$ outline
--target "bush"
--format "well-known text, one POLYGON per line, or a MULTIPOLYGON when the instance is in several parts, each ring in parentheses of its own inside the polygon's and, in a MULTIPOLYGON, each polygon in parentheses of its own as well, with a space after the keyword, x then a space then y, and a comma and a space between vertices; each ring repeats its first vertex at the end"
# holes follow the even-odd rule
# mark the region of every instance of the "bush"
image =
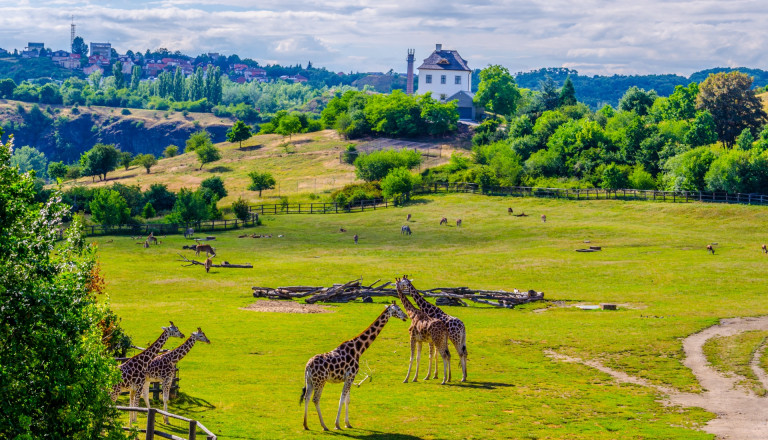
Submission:
POLYGON ((244 221, 248 220, 251 216, 248 203, 240 196, 237 200, 232 203, 232 209, 235 215, 239 220, 244 221))
POLYGON ((229 194, 225 188, 223 180, 219 176, 215 176, 204 180, 200 184, 201 188, 206 188, 210 190, 217 196, 219 200, 222 199, 229 194))
POLYGON ((388 198, 392 197, 397 198, 404 197, 406 200, 410 198, 410 195, 416 185, 420 184, 420 176, 414 175, 405 168, 397 168, 390 171, 387 175, 381 182, 382 195, 388 198))
POLYGON ((175 145, 168 145, 170 146, 166 147, 163 153, 164 157, 169 158, 177 156, 179 153, 179 149, 180 148, 175 145))
POLYGON ((144 192, 144 202, 152 205, 157 211, 166 211, 172 209, 176 201, 176 195, 172 192, 168 190, 165 184, 155 183, 157 184, 152 184, 148 190, 144 192))
POLYGON ((629 180, 626 174, 622 168, 614 163, 611 163, 603 169, 601 187, 608 190, 615 190, 625 188, 628 186, 629 180))
POLYGON ((131 113, 131 112, 128 108, 124 108, 121 110, 121 114, 124 115, 130 115, 131 113))
POLYGON ((631 188, 643 190, 651 190, 656 189, 656 181, 651 174, 646 171, 642 166, 637 166, 634 170, 629 177, 629 183, 631 188))
POLYGON ((383 179, 392 169, 401 168, 411 169, 417 166, 421 163, 421 154, 416 151, 403 149, 399 151, 393 150, 383 150, 361 155, 354 162, 357 177, 369 182, 383 179))
POLYGON ((367 200, 381 198, 382 194, 381 186, 376 182, 367 182, 365 183, 349 184, 331 194, 331 199, 339 205, 344 206, 358 202, 361 200, 367 200))
POLYGON ((125 199, 116 191, 103 188, 96 191, 90 205, 93 221, 100 224, 106 228, 110 228, 121 224, 130 218, 130 209, 125 199))
POLYGON ((152 218, 156 216, 156 212, 151 203, 147 202, 142 210, 142 216, 146 219, 152 218))
POLYGON ((352 165, 358 156, 357 148, 356 150, 355 144, 348 144, 346 149, 342 155, 342 160, 346 163, 352 165))

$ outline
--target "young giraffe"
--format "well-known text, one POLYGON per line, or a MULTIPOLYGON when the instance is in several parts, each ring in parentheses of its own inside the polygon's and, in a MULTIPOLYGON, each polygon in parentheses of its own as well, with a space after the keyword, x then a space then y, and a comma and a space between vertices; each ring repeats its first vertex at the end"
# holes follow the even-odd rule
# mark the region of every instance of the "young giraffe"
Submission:
POLYGON ((312 399, 316 407, 320 423, 324 430, 328 430, 322 418, 319 403, 323 388, 326 383, 344 383, 335 424, 336 429, 340 429, 339 422, 342 406, 346 406, 345 426, 350 429, 349 414, 350 388, 359 369, 359 358, 376 338, 391 317, 393 316, 405 321, 408 317, 393 301, 366 330, 356 337, 343 343, 331 352, 316 355, 309 360, 305 368, 305 386, 302 392, 300 403, 305 402, 304 423, 304 428, 309 429, 307 423, 307 414, 310 397, 314 391, 312 399))
MULTIPOLYGON (((466 331, 464 323, 459 319, 447 314, 438 307, 425 300, 408 279, 404 275, 403 281, 411 295, 420 309, 425 312, 428 316, 439 319, 447 325, 449 333, 449 338, 458 352, 462 369, 462 382, 465 382, 467 377, 467 364, 466 331)), ((434 378, 437 378, 437 368, 435 368, 435 373, 434 378)))
MULTIPOLYGON (((192 333, 188 339, 183 344, 176 348, 155 358, 150 362, 146 372, 146 381, 143 390, 143 395, 147 408, 150 408, 149 397, 149 388, 150 380, 154 379, 160 381, 162 385, 163 397, 163 411, 168 411, 168 403, 170 391, 175 375, 176 365, 180 360, 184 358, 194 345, 196 341, 200 341, 210 344, 210 341, 198 326, 197 332, 192 333)), ((167 425, 169 420, 167 415, 164 415, 164 420, 167 425)))
POLYGON ((450 380, 451 376, 450 369, 450 355, 448 347, 448 329, 446 324, 441 320, 429 317, 426 313, 412 305, 405 295, 403 288, 405 284, 401 279, 396 279, 396 286, 399 297, 412 323, 409 329, 410 338, 411 354, 407 376, 403 382, 406 383, 409 379, 413 362, 414 351, 417 347, 416 368, 413 382, 418 381, 418 375, 422 345, 426 341, 429 345, 429 368, 424 380, 428 380, 431 372, 433 355, 434 351, 435 369, 437 371, 437 354, 439 353, 443 359, 444 371, 443 384, 450 380))
MULTIPOLYGON (((146 380, 146 371, 149 364, 155 357, 169 337, 175 337, 184 338, 184 336, 172 321, 170 327, 163 327, 163 332, 158 339, 143 351, 127 360, 119 367, 121 371, 122 377, 121 381, 113 388, 111 395, 112 400, 116 401, 119 394, 124 388, 130 390, 130 406, 134 407, 138 406, 140 396, 146 380)), ((129 419, 129 425, 136 421, 137 413, 131 412, 129 419)))

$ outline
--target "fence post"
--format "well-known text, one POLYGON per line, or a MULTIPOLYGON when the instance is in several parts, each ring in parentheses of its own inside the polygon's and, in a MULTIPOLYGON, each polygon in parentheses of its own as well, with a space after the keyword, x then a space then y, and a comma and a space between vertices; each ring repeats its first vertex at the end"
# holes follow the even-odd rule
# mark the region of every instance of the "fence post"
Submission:
POLYGON ((150 408, 147 415, 146 439, 147 440, 154 440, 154 432, 155 424, 156 408, 150 408))
POLYGON ((196 440, 197 421, 193 420, 192 419, 189 423, 189 429, 188 440, 196 440))

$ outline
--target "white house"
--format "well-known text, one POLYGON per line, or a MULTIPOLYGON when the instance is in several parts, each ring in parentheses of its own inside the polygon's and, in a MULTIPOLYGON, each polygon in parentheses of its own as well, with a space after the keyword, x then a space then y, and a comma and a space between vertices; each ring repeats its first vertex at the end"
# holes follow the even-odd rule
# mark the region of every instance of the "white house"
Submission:
POLYGON ((471 94, 471 69, 467 66, 467 62, 454 50, 443 50, 441 44, 436 44, 436 49, 418 68, 418 93, 423 94, 431 91, 433 98, 443 101, 462 91, 471 94))

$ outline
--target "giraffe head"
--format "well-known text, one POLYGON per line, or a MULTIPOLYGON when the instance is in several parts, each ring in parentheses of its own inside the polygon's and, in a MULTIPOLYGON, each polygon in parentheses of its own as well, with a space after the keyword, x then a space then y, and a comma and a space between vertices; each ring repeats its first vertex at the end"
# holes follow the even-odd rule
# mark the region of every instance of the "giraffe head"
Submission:
POLYGON ((199 326, 196 333, 195 331, 191 336, 197 341, 204 342, 210 344, 210 341, 203 332, 199 326))
POLYGON ((393 300, 392 304, 388 305, 386 311, 388 317, 396 317, 404 321, 407 321, 407 316, 393 300))
POLYGON ((170 322, 170 326, 168 327, 162 327, 165 332, 167 332, 170 337, 173 337, 184 338, 185 336, 174 324, 171 320, 170 322))

